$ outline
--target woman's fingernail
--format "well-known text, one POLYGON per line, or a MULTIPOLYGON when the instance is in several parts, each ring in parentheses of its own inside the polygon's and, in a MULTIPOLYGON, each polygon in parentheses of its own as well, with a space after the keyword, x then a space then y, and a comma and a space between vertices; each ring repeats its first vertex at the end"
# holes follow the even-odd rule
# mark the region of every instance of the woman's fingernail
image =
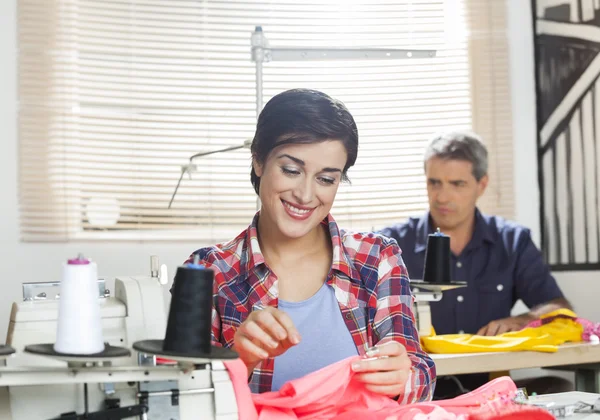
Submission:
POLYGON ((376 357, 379 355, 380 351, 378 347, 372 347, 366 351, 366 356, 370 358, 376 357))
POLYGON ((300 338, 298 334, 293 334, 291 337, 291 342, 294 344, 298 344, 300 342, 300 338))
POLYGON ((352 370, 356 372, 359 371, 360 371, 360 363, 353 363, 351 366, 352 370))
POLYGON ((269 342, 268 343, 271 348, 277 348, 278 344, 277 342, 273 340, 269 340, 269 342))
POLYGON ((260 354, 261 358, 266 359, 270 356, 269 355, 266 351, 261 351, 260 354))

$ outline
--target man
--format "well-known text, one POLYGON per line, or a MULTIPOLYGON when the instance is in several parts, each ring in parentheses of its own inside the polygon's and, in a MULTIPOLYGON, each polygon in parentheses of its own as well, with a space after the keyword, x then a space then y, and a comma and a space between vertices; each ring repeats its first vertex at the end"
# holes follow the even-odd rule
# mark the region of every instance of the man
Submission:
MULTIPOLYGON (((428 235, 438 228, 451 238, 451 280, 467 281, 467 287, 446 291, 441 301, 431 303, 432 322, 437 334, 467 333, 485 335, 494 335, 521 329, 528 323, 544 314, 560 308, 570 308, 539 251, 533 243, 528 229, 498 217, 483 215, 475 205, 488 186, 487 161, 487 150, 477 134, 463 132, 449 132, 434 137, 426 149, 424 162, 430 210, 422 216, 385 229, 381 233, 398 241, 410 279, 422 279, 428 235), (511 309, 519 298, 529 307, 529 312, 511 317, 511 309)), ((460 378, 464 388, 474 389, 487 381, 488 375, 469 375, 460 378)), ((458 386, 456 380, 448 381, 439 378, 436 396, 453 394, 458 386)))

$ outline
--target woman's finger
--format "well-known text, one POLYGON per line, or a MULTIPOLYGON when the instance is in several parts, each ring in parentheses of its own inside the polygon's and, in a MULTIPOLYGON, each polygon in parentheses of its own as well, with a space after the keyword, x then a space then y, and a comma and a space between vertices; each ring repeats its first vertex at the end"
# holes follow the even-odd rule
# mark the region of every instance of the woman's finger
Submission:
POLYGON ((406 354, 403 356, 395 356, 391 357, 387 356, 381 356, 377 358, 358 360, 351 365, 354 372, 374 372, 385 371, 404 370, 409 371, 412 365, 412 363, 406 354))
POLYGON ((255 321, 250 321, 243 324, 240 328, 245 336, 249 337, 253 341, 257 341, 261 343, 266 347, 274 349, 278 346, 279 342, 273 338, 270 334, 263 330, 255 321))
POLYGON ((393 356, 400 356, 407 353, 405 347, 401 344, 396 341, 390 341, 385 343, 377 345, 367 350, 366 353, 367 357, 393 356))
POLYGON ((404 390, 403 386, 393 385, 375 385, 365 384, 365 388, 372 392, 390 397, 395 397, 402 393, 404 390))
POLYGON ((377 385, 404 385, 408 377, 408 372, 396 370, 397 371, 392 371, 374 372, 364 373, 356 375, 356 378, 360 381, 366 384, 377 385))
POLYGON ((275 310, 272 314, 279 324, 285 328, 286 332, 287 339, 294 345, 299 343, 301 338, 299 333, 296 328, 291 318, 284 312, 279 310, 275 310))
POLYGON ((265 310, 262 310, 251 313, 256 314, 252 319, 260 328, 272 336, 278 342, 287 339, 287 332, 285 328, 280 323, 272 311, 265 310))
POLYGON ((241 356, 243 355, 239 353, 244 353, 244 357, 241 358, 247 360, 250 358, 247 356, 252 356, 259 360, 266 359, 270 356, 266 351, 253 342, 250 338, 241 333, 239 333, 235 342, 234 350, 241 356))

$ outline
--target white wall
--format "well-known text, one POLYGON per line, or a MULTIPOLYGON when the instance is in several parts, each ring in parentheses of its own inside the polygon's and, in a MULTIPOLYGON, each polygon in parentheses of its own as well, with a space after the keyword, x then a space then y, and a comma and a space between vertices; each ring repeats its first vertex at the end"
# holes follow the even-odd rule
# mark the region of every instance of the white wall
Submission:
MULTIPOLYGON (((531 2, 520 0, 508 0, 508 16, 511 71, 511 90, 512 96, 514 148, 515 163, 514 168, 515 173, 516 217, 517 221, 531 228, 535 240, 539 245, 540 231, 539 196, 537 175, 536 142, 536 111, 534 55, 531 2)), ((582 271, 580 272, 556 272, 555 276, 561 288, 580 316, 600 322, 600 308, 595 299, 600 295, 600 271, 582 271)))
MULTIPOLYGON (((0 253, 2 264, 0 268, 0 282, 2 289, 0 296, 0 343, 5 334, 11 302, 21 299, 20 283, 28 281, 47 281, 60 279, 61 262, 81 251, 98 262, 100 275, 109 278, 119 275, 145 274, 149 272, 149 256, 156 253, 168 267, 172 276, 177 265, 201 244, 186 243, 174 244, 153 243, 107 244, 80 243, 76 244, 24 244, 19 241, 18 220, 17 176, 18 172, 17 111, 16 0, 0 1, 0 55, 2 62, 0 69, 0 163, 0 190, 6 198, 0 207, 0 253)), ((539 238, 538 197, 535 140, 535 98, 530 3, 522 0, 508 0, 512 66, 511 73, 514 113, 515 162, 517 217, 518 221, 532 228, 536 238, 539 238)), ((582 316, 600 321, 600 306, 594 301, 594 297, 600 295, 600 272, 579 272, 575 273, 557 273, 557 277, 562 288, 582 316)))

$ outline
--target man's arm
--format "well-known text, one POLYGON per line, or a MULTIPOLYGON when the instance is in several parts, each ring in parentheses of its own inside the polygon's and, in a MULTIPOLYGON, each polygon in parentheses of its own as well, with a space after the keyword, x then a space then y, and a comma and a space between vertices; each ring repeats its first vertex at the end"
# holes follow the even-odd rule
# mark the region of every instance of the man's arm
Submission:
POLYGON ((568 300, 563 297, 554 299, 546 303, 538 305, 531 309, 527 314, 533 319, 537 319, 546 314, 559 309, 565 308, 571 310, 573 309, 571 305, 568 300))
POLYGON ((572 310, 570 303, 564 298, 557 298, 545 303, 537 306, 531 309, 530 311, 520 315, 493 321, 483 327, 478 331, 477 335, 490 336, 498 335, 506 332, 517 331, 523 328, 528 324, 546 314, 559 309, 564 308, 572 310))
POLYGON ((516 316, 493 321, 479 330, 477 334, 491 336, 522 329, 530 322, 552 311, 563 308, 572 309, 570 303, 565 299, 541 253, 532 240, 528 229, 524 229, 518 236, 518 241, 515 245, 513 251, 517 259, 514 276, 516 298, 521 300, 530 308, 529 312, 516 316))

